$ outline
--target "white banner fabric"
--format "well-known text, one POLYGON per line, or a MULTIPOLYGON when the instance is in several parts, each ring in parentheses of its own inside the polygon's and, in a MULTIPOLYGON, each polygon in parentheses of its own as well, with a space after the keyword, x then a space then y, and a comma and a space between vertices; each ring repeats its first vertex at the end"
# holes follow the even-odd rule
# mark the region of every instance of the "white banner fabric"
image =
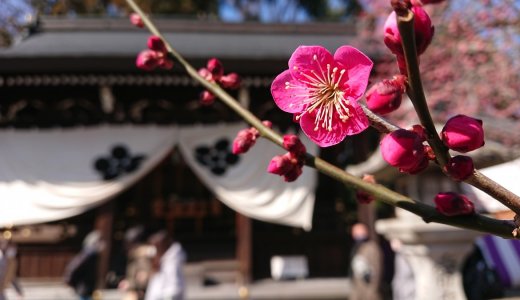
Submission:
MULTIPOLYGON (((287 151, 262 138, 258 139, 255 146, 248 152, 239 156, 235 163, 221 164, 216 157, 229 155, 231 148, 232 142, 238 131, 246 127, 244 124, 234 125, 198 126, 190 128, 183 128, 179 130, 179 147, 184 158, 190 167, 197 175, 214 193, 217 197, 229 207, 246 216, 264 221, 300 227, 310 231, 312 223, 317 177, 316 170, 309 168, 305 168, 302 175, 295 182, 287 183, 280 176, 268 173, 266 169, 271 159, 276 155, 281 155, 287 151), (227 151, 218 151, 217 147, 223 149, 223 145, 227 145, 227 151)), ((317 147, 305 137, 301 137, 309 153, 316 153, 317 147)))
MULTIPOLYGON (((260 138, 256 146, 248 153, 235 158, 230 152, 232 142, 238 131, 247 125, 235 125, 217 125, 180 128, 176 127, 115 125, 64 129, 0 130, 0 227, 40 223, 58 220, 77 215, 112 198, 139 180, 150 171, 178 144, 188 164, 199 177, 215 194, 217 198, 233 209, 251 218, 299 227, 310 230, 311 226, 317 178, 314 169, 306 168, 297 182, 287 183, 279 176, 267 173, 266 168, 272 157, 286 151, 260 138), (195 155, 196 149, 201 147, 205 150, 195 155), (207 160, 205 166, 200 163, 201 157, 207 160), (208 168, 209 159, 213 165, 213 169, 208 168), (215 144, 224 139, 225 143, 215 144)), ((318 149, 305 137, 301 137, 308 149, 314 154, 318 149)))
POLYGON ((105 126, 67 129, 7 130, 0 131, 0 226, 31 224, 58 220, 79 214, 106 201, 137 181, 159 163, 171 149, 176 135, 174 128, 151 126, 144 127, 130 126, 105 126), (109 165, 111 180, 103 180, 103 174, 97 171, 95 167, 96 160, 106 158, 105 164, 100 163, 100 169, 109 165), (123 156, 119 160, 110 153, 119 145, 124 147, 119 149, 119 155, 126 151, 130 157, 123 156), (128 170, 133 156, 134 160, 133 171, 125 171, 118 165, 125 165, 128 170))

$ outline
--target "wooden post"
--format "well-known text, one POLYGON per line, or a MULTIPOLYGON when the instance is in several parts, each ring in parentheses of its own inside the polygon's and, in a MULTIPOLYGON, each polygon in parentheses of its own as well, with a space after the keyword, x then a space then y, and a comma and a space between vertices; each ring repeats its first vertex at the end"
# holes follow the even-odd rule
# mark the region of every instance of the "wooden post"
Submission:
POLYGON ((106 245, 100 253, 98 264, 98 277, 97 288, 104 288, 106 275, 108 273, 112 240, 114 202, 113 201, 109 201, 97 209, 97 213, 94 228, 100 232, 102 239, 106 245))
POLYGON ((236 212, 236 255, 239 265, 239 271, 241 276, 239 284, 245 286, 251 281, 252 271, 252 225, 251 219, 236 212))

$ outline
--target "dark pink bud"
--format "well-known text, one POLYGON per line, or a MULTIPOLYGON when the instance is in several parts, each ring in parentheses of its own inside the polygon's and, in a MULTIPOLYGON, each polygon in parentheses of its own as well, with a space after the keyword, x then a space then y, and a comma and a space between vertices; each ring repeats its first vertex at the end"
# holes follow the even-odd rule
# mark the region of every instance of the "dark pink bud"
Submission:
POLYGON ((223 73, 224 71, 222 63, 216 58, 211 58, 207 63, 207 68, 212 75, 213 79, 217 81, 223 76, 223 73))
POLYGON ((283 144, 285 149, 292 153, 297 157, 299 157, 305 155, 306 151, 306 149, 302 142, 300 140, 298 136, 293 134, 289 134, 291 135, 284 135, 283 138, 283 144))
POLYGON ((198 70, 198 74, 205 79, 211 82, 215 82, 215 79, 214 81, 213 76, 209 70, 205 68, 202 68, 198 70))
POLYGON ((418 134, 421 138, 421 139, 426 140, 427 138, 425 129, 422 125, 416 124, 414 125, 412 125, 411 131, 412 131, 418 134))
POLYGON ((133 25, 137 27, 142 28, 144 27, 144 23, 142 19, 139 14, 135 13, 131 13, 133 14, 130 14, 130 21, 133 25))
POLYGON ((418 162, 418 164, 411 167, 399 168, 400 172, 403 172, 411 174, 415 174, 419 173, 424 170, 429 166, 429 161, 428 156, 425 156, 423 159, 418 162))
POLYGON ((445 192, 443 193, 439 193, 435 196, 434 201, 436 205, 436 210, 440 213, 447 216, 470 215, 475 213, 474 205, 466 196, 452 192, 445 192))
POLYGON ((415 132, 402 129, 399 129, 385 136, 381 141, 380 146, 383 158, 391 165, 399 168, 404 172, 415 172, 424 168, 425 160, 427 165, 427 160, 423 144, 423 139, 415 132))
MULTIPOLYGON (((375 200, 374 196, 366 192, 361 190, 357 190, 356 193, 356 198, 358 202, 358 203, 367 204, 375 200)), ((362 179, 363 181, 368 182, 374 184, 376 183, 376 181, 373 175, 369 175, 365 174, 362 179)))
POLYGON ((283 176, 285 182, 292 182, 296 180, 303 172, 302 167, 300 166, 295 166, 286 173, 283 176))
POLYGON ((246 152, 255 144, 257 136, 249 129, 251 128, 246 128, 248 129, 243 129, 239 131, 235 139, 234 140, 232 150, 233 154, 241 154, 246 152))
POLYGON ((268 166, 267 171, 270 173, 282 176, 284 175, 292 169, 295 167, 291 161, 291 158, 287 155, 279 155, 274 157, 273 157, 268 166))
POLYGON ((397 109, 400 105, 402 100, 402 96, 405 90, 405 85, 406 77, 402 75, 396 75, 393 79, 389 80, 384 80, 376 84, 370 88, 366 95, 367 103, 368 108, 376 113, 383 115, 391 112, 397 109))
POLYGON ((166 47, 162 39, 157 36, 156 36, 153 35, 148 38, 147 45, 150 50, 152 50, 163 53, 166 53, 167 51, 166 47))
POLYGON ((435 4, 440 3, 446 1, 444 0, 411 0, 412 5, 416 6, 420 6, 430 4, 435 4))
MULTIPOLYGON (((419 6, 414 6, 410 9, 414 14, 414 25, 417 54, 420 55, 424 52, 431 42, 434 34, 434 27, 433 27, 429 16, 423 8, 419 6)), ((393 53, 399 57, 404 57, 404 54, 401 42, 401 37, 397 25, 396 15, 395 11, 390 14, 385 23, 384 28, 384 43, 391 51, 393 53)))
POLYGON ((158 66, 161 68, 169 70, 173 68, 174 64, 173 60, 167 57, 163 57, 159 59, 158 66))
POLYGON ((445 167, 447 172, 454 180, 458 181, 462 181, 469 177, 473 173, 474 167, 473 161, 471 157, 461 155, 457 155, 459 156, 452 157, 446 165, 445 167))
POLYGON ((267 120, 263 120, 265 121, 262 121, 262 124, 267 127, 270 128, 272 128, 273 125, 271 121, 267 120))
POLYGON ((210 92, 206 90, 204 90, 200 95, 200 100, 201 104, 205 105, 209 105, 213 104, 216 97, 215 96, 215 95, 210 92))
POLYGON ((150 71, 154 69, 158 66, 159 62, 159 60, 158 56, 156 52, 151 50, 142 50, 138 55, 136 61, 136 66, 140 69, 148 71, 150 71))
POLYGON ((223 88, 231 89, 235 89, 239 88, 241 83, 241 79, 239 75, 236 73, 230 73, 226 75, 221 77, 219 82, 223 88))
POLYGON ((477 149, 484 145, 484 132, 481 120, 462 115, 457 115, 448 120, 441 132, 441 136, 444 143, 447 147, 453 150, 464 153, 477 149))

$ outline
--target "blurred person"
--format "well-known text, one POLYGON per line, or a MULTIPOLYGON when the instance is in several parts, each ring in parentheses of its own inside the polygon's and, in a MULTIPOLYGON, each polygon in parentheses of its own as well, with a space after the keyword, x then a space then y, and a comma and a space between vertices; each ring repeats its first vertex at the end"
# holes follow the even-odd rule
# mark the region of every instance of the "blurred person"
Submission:
POLYGON ((21 288, 16 277, 17 267, 17 259, 16 261, 17 250, 16 245, 10 240, 2 239, 0 242, 0 300, 6 300, 5 291, 7 287, 11 284, 18 295, 19 299, 23 299, 23 293, 21 288))
POLYGON ((152 259, 155 254, 155 248, 145 243, 144 240, 145 232, 143 226, 136 226, 130 228, 126 231, 124 241, 128 259, 125 279, 120 282, 118 288, 125 291, 125 294, 122 300, 144 300, 146 289, 152 270, 152 259))
POLYGON ((183 271, 183 267, 186 260, 186 255, 180 243, 174 241, 164 229, 152 235, 149 239, 149 244, 155 248, 156 252, 152 262, 152 267, 154 272, 149 281, 146 292, 145 300, 184 300, 185 283, 183 271))
POLYGON ((391 288, 386 273, 393 272, 392 267, 388 262, 394 258, 386 250, 385 241, 379 237, 372 235, 368 226, 362 223, 355 223, 351 229, 351 233, 354 244, 352 248, 350 274, 353 289, 349 299, 358 300, 378 300, 391 299, 391 288))
POLYGON ((92 300, 92 295, 96 287, 98 272, 99 253, 103 250, 105 244, 101 237, 101 233, 95 229, 84 238, 82 250, 70 261, 65 270, 64 280, 66 284, 73 288, 75 292, 79 297, 80 300, 92 300))

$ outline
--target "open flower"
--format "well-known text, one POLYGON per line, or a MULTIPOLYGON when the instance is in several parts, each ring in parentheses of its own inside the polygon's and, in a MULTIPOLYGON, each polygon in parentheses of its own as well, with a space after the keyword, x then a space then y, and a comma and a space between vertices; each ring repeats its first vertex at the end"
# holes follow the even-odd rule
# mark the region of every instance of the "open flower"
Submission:
POLYGON ((278 75, 272 83, 271 92, 275 102, 283 111, 295 114, 295 119, 299 121, 304 133, 313 141, 320 146, 325 147, 340 143, 347 135, 354 135, 366 129, 370 123, 357 101, 365 92, 373 63, 367 56, 355 48, 348 46, 339 47, 333 56, 322 46, 299 46, 289 59, 289 69, 278 75))

